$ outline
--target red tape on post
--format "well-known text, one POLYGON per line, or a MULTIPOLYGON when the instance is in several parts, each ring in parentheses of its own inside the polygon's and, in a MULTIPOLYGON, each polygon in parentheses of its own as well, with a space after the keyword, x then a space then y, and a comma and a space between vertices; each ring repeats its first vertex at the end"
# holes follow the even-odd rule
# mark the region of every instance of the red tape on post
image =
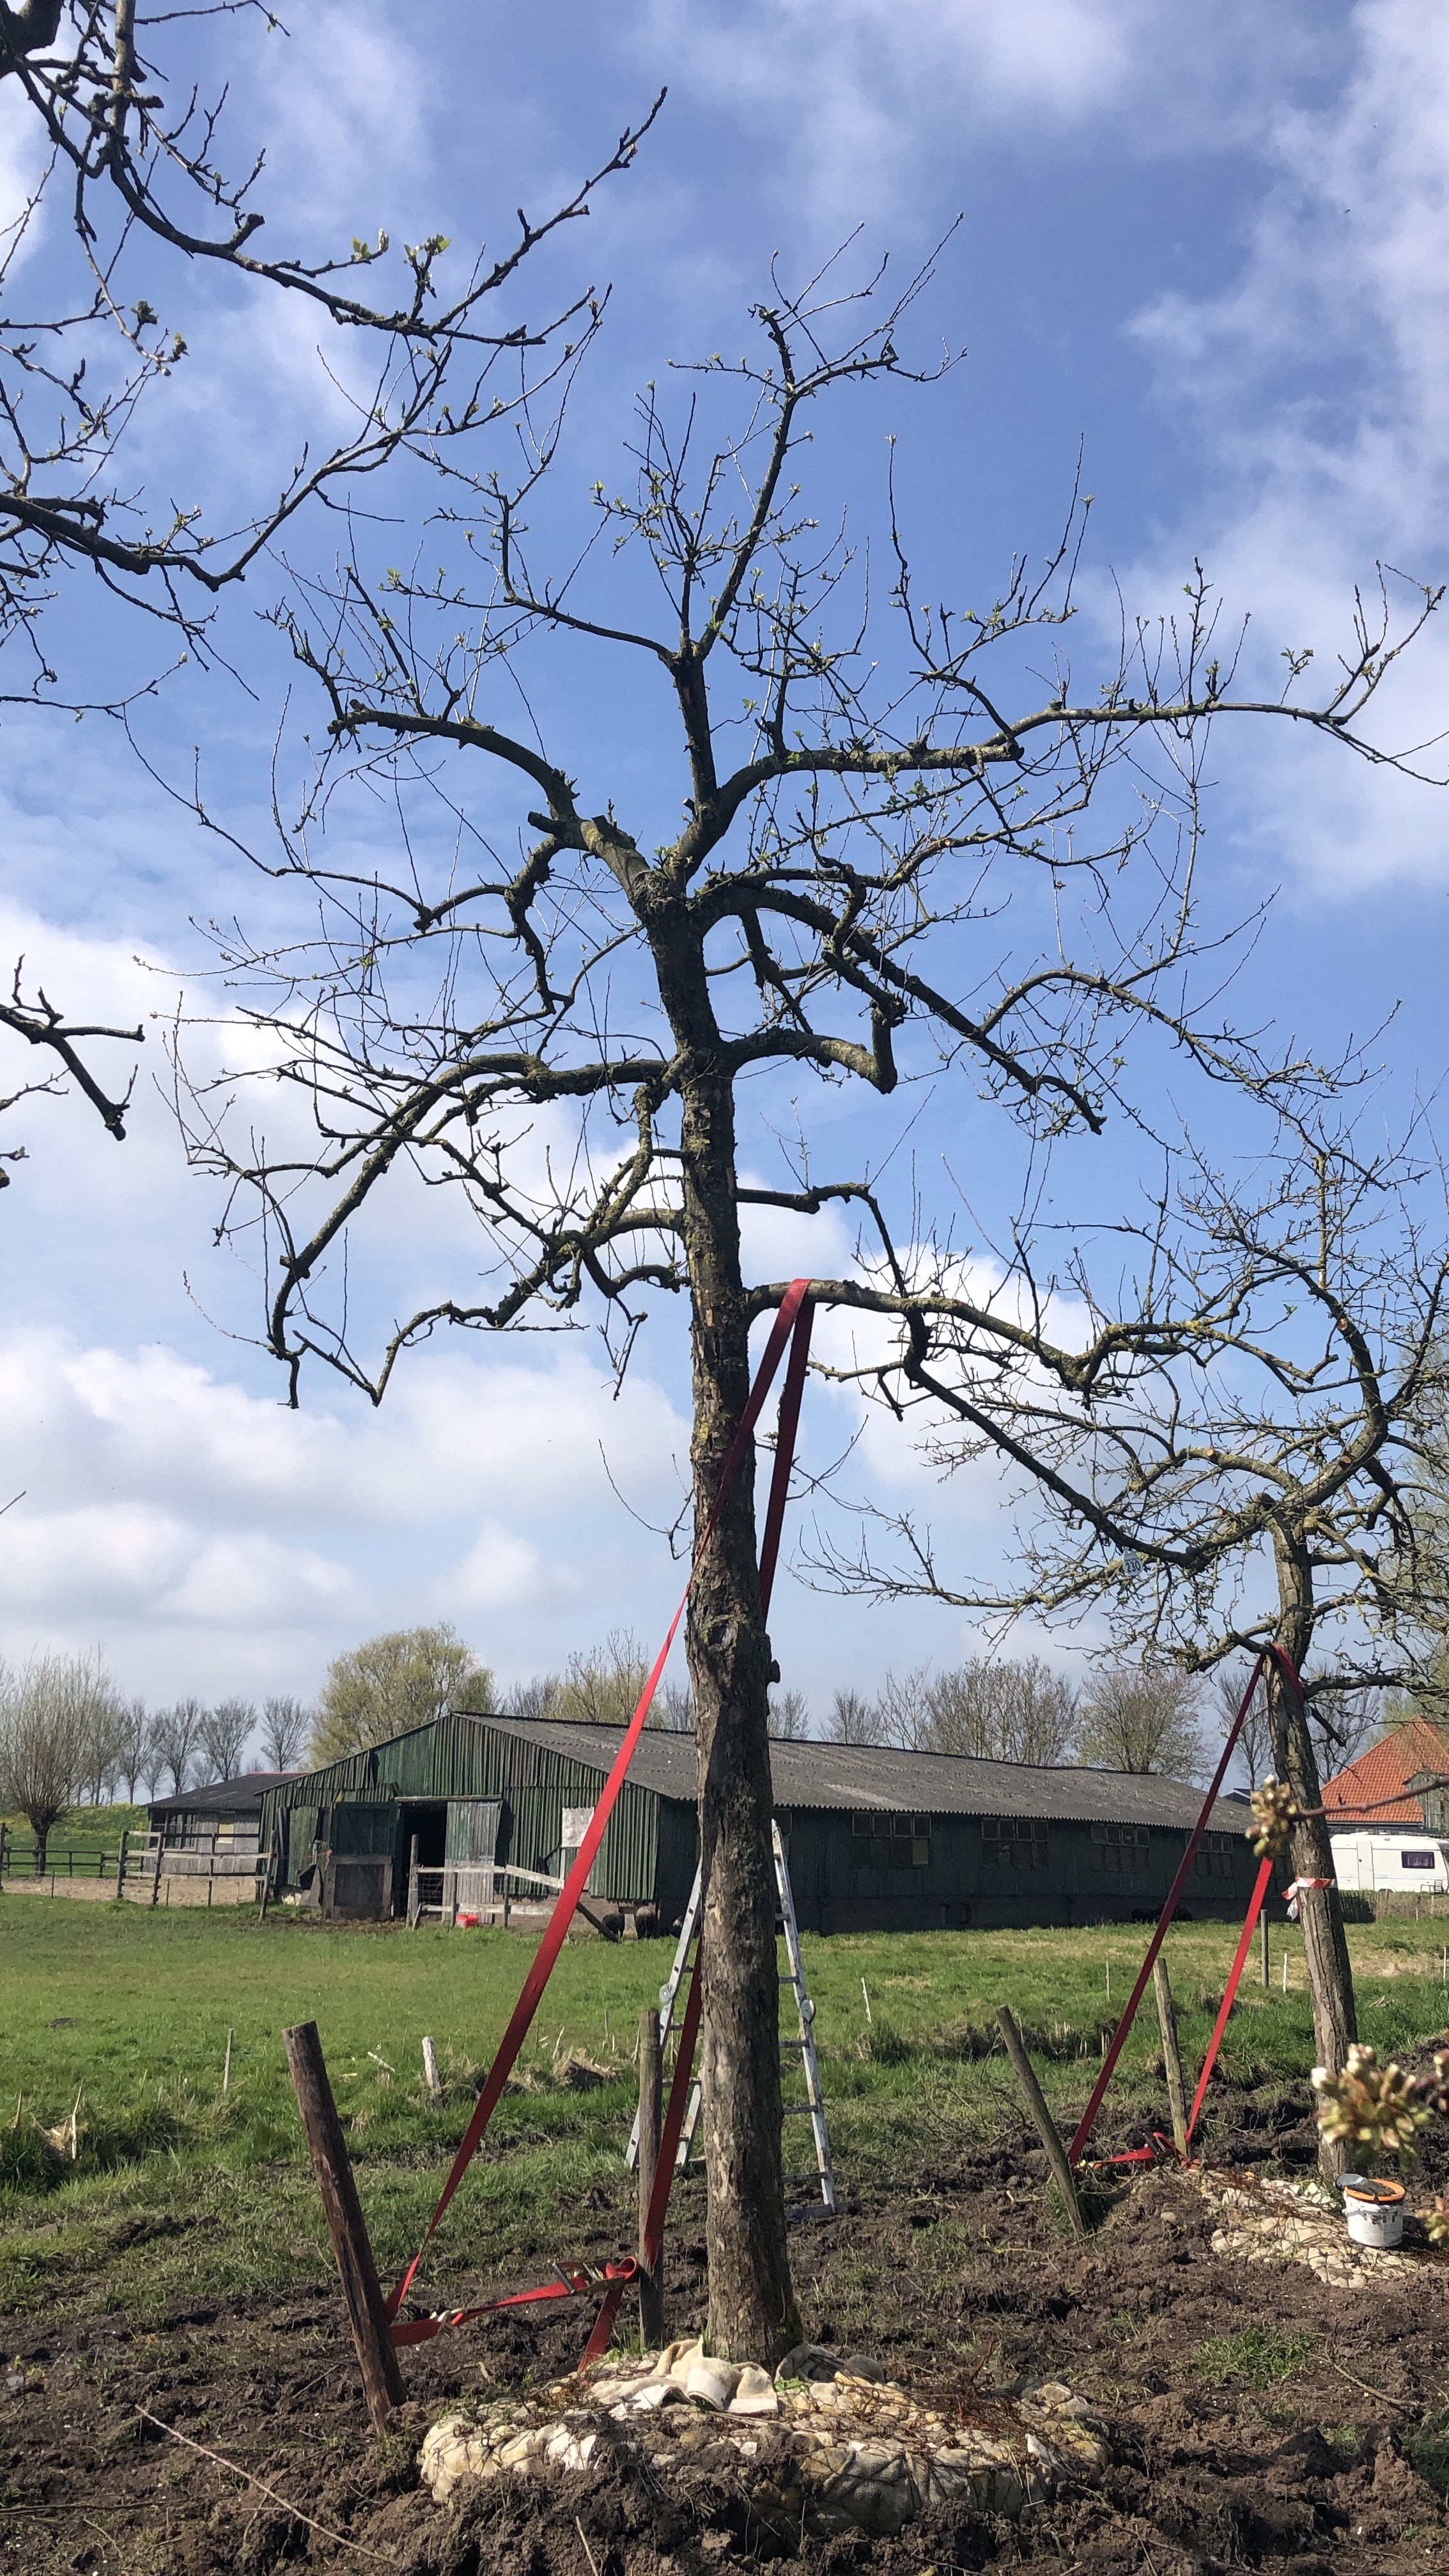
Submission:
POLYGON ((1271 1657, 1279 1666, 1301 1698, 1303 1690, 1296 1671, 1285 1651, 1275 1645, 1264 1648, 1256 1657, 1250 1679, 1225 1743, 1224 1751, 1164 1905, 1135 1984, 1068 2152, 1071 2163, 1079 2162, 1139 2006, 1157 1956, 1173 1918, 1259 1680, 1271 1657))
MULTIPOLYGON (((534 2018, 596 1858, 699 1571, 790 1335, 795 1331, 802 1344, 798 1375, 802 1382, 809 1335, 808 1279, 792 1280, 776 1316, 726 1461, 706 1528, 698 1544, 681 1598, 543 1937, 416 2255, 387 2300, 386 2313, 392 2322, 407 2295, 427 2247, 478 2148, 534 2018)), ((789 1472, 789 1461, 777 1453, 767 1526, 768 1537, 778 1487, 781 1513, 789 1472)))

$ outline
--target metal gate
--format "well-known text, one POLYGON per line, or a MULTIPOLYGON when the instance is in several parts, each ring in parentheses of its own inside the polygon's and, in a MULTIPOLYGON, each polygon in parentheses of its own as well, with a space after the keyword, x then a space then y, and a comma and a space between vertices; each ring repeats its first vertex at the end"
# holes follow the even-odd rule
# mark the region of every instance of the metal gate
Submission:
POLYGON ((445 1915, 486 1910, 495 1905, 495 1869, 502 1804, 501 1800, 471 1799, 448 1802, 443 1900, 445 1915))

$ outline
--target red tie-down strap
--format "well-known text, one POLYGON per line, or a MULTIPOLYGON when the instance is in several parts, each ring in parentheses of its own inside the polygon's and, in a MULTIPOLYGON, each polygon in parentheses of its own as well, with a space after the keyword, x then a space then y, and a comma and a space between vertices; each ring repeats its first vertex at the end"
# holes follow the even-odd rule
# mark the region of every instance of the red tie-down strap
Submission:
MULTIPOLYGON (((788 1341, 792 1342, 762 1554, 762 1573, 773 1574, 793 1451, 793 1437, 807 1361, 813 1308, 808 1301, 808 1278, 791 1281, 774 1321, 724 1467, 709 1519, 695 1552, 688 1579, 667 1634, 644 1687, 572 1867, 566 1879, 416 2255, 385 2303, 395 2342, 417 2339, 394 2324, 427 2248, 481 2141, 529 2030, 587 1882, 701 1566, 788 1341), (787 1412, 791 1439, 786 1446, 787 1412)), ((675 2073, 676 2088, 685 2054, 683 2032, 675 2073)), ((768 1606, 768 1582, 762 1580, 762 1601, 768 1606)), ((672 2155, 660 2170, 672 2174, 672 2155)))
POLYGON ((1185 2144, 1191 2140, 1247 1959, 1252 1936, 1271 1881, 1273 1861, 1270 1855, 1261 1862, 1247 1911, 1242 1932, 1202 2068, 1185 2130, 1185 2144))
MULTIPOLYGON (((1256 1656, 1250 1678, 1224 1746, 1223 1753, 1152 1936, 1139 1974, 1068 2152, 1071 2163, 1079 2163, 1113 2073, 1132 2026, 1154 1964, 1176 1910, 1260 1678, 1273 1660, 1301 1700, 1302 1686, 1293 1663, 1282 1648, 1270 1644, 1256 1656)), ((1256 1903, 1243 1937, 1242 1956, 1246 1956, 1246 1945, 1257 1908, 1256 1903)), ((1262 1872, 1259 1885, 1267 1885, 1262 1872)))
POLYGON ((598 2267, 582 2264, 558 2266, 555 2280, 534 2289, 504 2295, 477 2305, 420 2318, 396 2321, 391 2328, 391 2340, 397 2348, 423 2343, 486 2314, 588 2294, 601 2282, 609 2285, 606 2296, 622 2297, 623 2289, 640 2274, 637 2259, 626 2256, 598 2267))

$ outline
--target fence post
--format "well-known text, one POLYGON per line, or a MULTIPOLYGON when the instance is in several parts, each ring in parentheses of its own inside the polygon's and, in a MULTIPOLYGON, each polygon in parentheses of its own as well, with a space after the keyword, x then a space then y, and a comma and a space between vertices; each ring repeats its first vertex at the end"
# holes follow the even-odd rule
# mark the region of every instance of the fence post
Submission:
POLYGON ((6 1872, 6 1848, 8 1836, 8 1831, 4 1822, 0 1820, 0 1893, 3 1893, 3 1884, 6 1872))
POLYGON ((130 1828, 122 1828, 118 1862, 116 1897, 117 1901, 123 1900, 130 1835, 130 1828))
POLYGON ((154 1864, 150 1902, 153 1909, 158 1905, 163 1845, 163 1834, 158 1831, 154 1864))
POLYGON ((406 2396, 369 2241, 315 2023, 286 2028, 283 2037, 303 2125, 330 2232, 372 2422, 379 2429, 406 2396))
POLYGON ((410 1837, 406 1918, 409 1928, 416 1928, 420 1918, 419 1853, 418 1836, 410 1837))

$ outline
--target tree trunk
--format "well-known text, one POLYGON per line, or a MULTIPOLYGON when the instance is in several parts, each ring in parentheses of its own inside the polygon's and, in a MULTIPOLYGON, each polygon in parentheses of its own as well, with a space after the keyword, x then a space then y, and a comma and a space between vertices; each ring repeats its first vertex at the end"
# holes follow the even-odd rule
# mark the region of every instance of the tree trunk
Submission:
MULTIPOLYGON (((1335 2071, 1343 2066, 1357 2030, 1353 1982, 1326 1818, 1307 1814, 1294 1829, 1289 1850, 1296 1878, 1327 1879, 1328 1886, 1303 1889, 1298 1898, 1318 2062, 1335 2071)), ((1270 1670, 1268 1685, 1269 1715, 1277 1774, 1288 1782, 1301 1809, 1322 1807, 1322 1787, 1305 1703, 1276 1667, 1270 1670)), ((1313 1622, 1312 1573, 1306 1548, 1282 1538, 1276 1544, 1281 1613, 1276 1639, 1301 1675, 1311 1642, 1313 1622)), ((1320 2141, 1320 2170, 1329 2180, 1346 2167, 1349 2152, 1342 2141, 1320 2141)))
MULTIPOLYGON (((771 1844, 772 1802, 767 1725, 770 1656, 759 1596, 751 1448, 743 1461, 692 1592, 687 1633, 698 1742, 700 1851, 703 1876, 702 1993, 710 2349, 724 2357, 772 2364, 801 2337, 787 2250, 782 2169, 775 1888, 771 1844)), ((693 1427, 692 1454, 696 1542, 703 1534, 749 1391, 749 1359, 736 1204, 733 1098, 698 953, 659 961, 665 1005, 690 1069, 683 1087, 681 1130, 685 1242, 692 1296, 693 1427)))

